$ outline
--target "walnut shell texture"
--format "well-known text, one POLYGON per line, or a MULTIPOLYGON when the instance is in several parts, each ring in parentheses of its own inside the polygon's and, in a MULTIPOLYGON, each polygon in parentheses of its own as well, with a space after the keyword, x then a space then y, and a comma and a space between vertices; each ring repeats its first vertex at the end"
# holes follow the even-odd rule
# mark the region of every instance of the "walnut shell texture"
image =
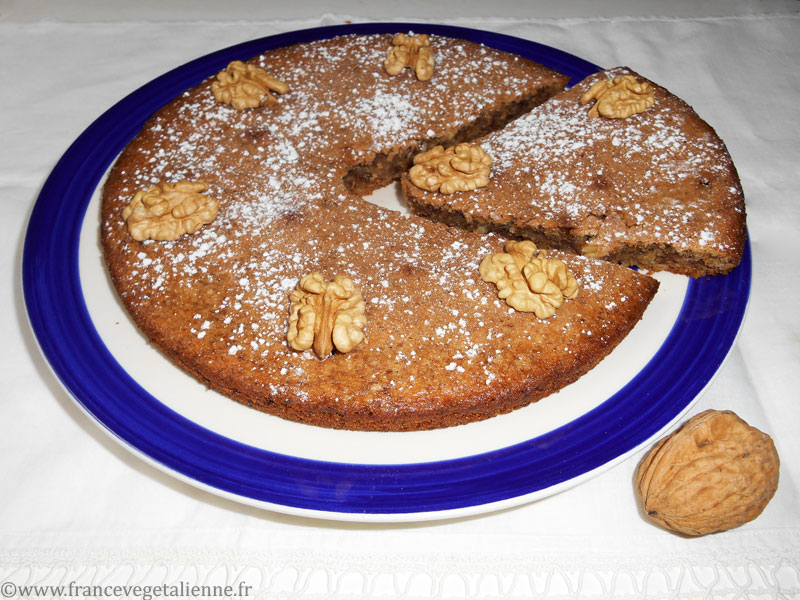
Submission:
POLYGON ((659 441, 640 462, 635 475, 636 492, 648 518, 669 530, 692 536, 698 536, 727 530, 751 521, 760 515, 775 493, 779 478, 779 458, 771 437, 751 426, 731 411, 707 410, 690 419, 677 431, 659 441))

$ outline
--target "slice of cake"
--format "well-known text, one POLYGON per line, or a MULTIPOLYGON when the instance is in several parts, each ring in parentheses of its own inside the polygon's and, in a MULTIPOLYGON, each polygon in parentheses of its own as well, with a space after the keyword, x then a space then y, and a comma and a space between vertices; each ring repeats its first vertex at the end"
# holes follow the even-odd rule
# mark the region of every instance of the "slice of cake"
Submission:
POLYGON ((745 243, 745 207, 738 175, 722 140, 684 101, 625 67, 594 74, 501 130, 476 141, 493 159, 489 185, 472 192, 445 194, 423 190, 405 177, 402 190, 416 214, 481 231, 495 231, 532 240, 544 247, 559 248, 625 265, 636 265, 651 270, 667 270, 696 277, 730 272, 740 261, 745 243), (608 96, 596 98, 601 91, 608 96))

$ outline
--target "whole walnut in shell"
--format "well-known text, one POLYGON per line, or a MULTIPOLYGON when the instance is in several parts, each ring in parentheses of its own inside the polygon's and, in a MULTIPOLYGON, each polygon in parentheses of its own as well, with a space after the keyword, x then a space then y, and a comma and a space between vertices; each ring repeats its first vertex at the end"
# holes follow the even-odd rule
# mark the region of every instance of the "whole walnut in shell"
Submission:
POLYGON ((779 476, 779 459, 772 439, 730 411, 707 410, 688 420, 680 429, 657 443, 641 461, 635 475, 636 492, 647 516, 656 523, 670 530, 692 536, 696 536, 728 530, 753 520, 763 511, 777 489, 779 476))

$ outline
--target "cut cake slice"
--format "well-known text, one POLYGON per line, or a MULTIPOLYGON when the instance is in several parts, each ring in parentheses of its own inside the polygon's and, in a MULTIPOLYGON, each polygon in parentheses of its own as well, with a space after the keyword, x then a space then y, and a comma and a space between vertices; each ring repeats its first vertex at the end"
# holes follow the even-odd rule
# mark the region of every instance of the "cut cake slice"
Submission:
POLYGON ((744 198, 738 175, 722 139, 685 102, 651 81, 655 99, 653 107, 627 118, 592 117, 588 114, 592 104, 579 101, 595 82, 631 74, 639 83, 648 81, 628 68, 617 68, 592 75, 570 89, 554 97, 504 128, 475 141, 494 159, 489 185, 473 192, 446 194, 422 190, 403 178, 404 195, 415 213, 448 223, 482 231, 494 231, 532 240, 542 247, 558 248, 626 265, 636 265, 653 271, 666 270, 696 277, 727 273, 740 263, 746 239, 744 198))

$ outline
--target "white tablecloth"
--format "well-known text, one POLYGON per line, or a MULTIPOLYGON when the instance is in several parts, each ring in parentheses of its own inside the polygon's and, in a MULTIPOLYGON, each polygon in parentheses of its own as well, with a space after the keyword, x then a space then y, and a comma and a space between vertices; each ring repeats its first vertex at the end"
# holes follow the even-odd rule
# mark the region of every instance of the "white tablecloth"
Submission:
MULTIPOLYGON (((287 516, 241 505, 184 484, 139 460, 111 440, 77 408, 47 368, 27 323, 19 275, 26 221, 47 174, 72 140, 113 102, 176 65, 234 43, 294 29, 366 20, 355 13, 277 21, 263 11, 253 18, 195 20, 189 11, 181 20, 8 20, 0 9, 0 203, 0 267, 5 285, 0 293, 1 376, 0 409, 0 594, 17 598, 23 585, 136 585, 234 585, 249 598, 354 598, 367 596, 413 598, 800 597, 800 402, 800 326, 797 231, 800 227, 800 108, 800 14, 796 11, 681 17, 630 16, 549 18, 460 16, 454 3, 453 17, 434 21, 510 34, 554 46, 603 66, 628 65, 686 99, 724 138, 740 173, 746 196, 754 268, 751 301, 742 331, 727 361, 690 414, 709 408, 730 409, 773 437, 782 459, 780 489, 761 517, 739 529, 698 539, 684 539, 648 524, 637 511, 631 479, 638 455, 579 486, 543 500, 492 514, 440 522, 398 525, 340 523, 287 516)), ((400 20, 424 20, 399 8, 400 20)), ((58 595, 41 589, 39 597, 58 595)))

